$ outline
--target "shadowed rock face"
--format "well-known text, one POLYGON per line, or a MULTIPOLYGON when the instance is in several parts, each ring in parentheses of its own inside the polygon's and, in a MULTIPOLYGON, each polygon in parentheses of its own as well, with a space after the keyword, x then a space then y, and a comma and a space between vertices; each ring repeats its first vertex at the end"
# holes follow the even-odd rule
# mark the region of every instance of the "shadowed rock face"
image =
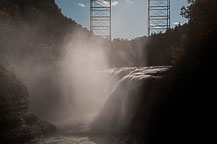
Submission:
POLYGON ((17 79, 11 71, 10 69, 6 69, 0 65, 0 127, 1 125, 0 134, 0 142, 9 143, 21 143, 31 139, 42 134, 48 133, 56 130, 55 126, 46 122, 44 122, 40 120, 34 115, 29 112, 29 101, 30 103, 29 95, 25 86, 19 81, 17 79))
POLYGON ((139 68, 133 67, 126 67, 114 69, 109 71, 112 75, 114 79, 117 79, 117 81, 114 88, 98 118, 96 120, 93 125, 98 126, 103 129, 111 131, 135 131, 139 132, 144 133, 147 124, 149 119, 149 115, 151 111, 153 106, 156 102, 157 96, 158 96, 157 91, 164 73, 166 73, 170 67, 143 67, 139 68))

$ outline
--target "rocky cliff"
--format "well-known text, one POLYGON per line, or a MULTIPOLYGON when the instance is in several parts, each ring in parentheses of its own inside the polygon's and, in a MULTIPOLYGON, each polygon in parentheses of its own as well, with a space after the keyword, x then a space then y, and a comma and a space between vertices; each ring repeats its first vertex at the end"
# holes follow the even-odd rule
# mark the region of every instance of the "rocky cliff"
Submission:
POLYGON ((55 126, 46 122, 44 122, 40 120, 33 114, 29 111, 29 104, 30 100, 28 92, 25 86, 18 80, 17 79, 13 73, 10 68, 5 68, 4 66, 0 65, 0 127, 1 125, 0 134, 0 143, 21 143, 46 133, 53 132, 57 129, 56 128, 55 126))

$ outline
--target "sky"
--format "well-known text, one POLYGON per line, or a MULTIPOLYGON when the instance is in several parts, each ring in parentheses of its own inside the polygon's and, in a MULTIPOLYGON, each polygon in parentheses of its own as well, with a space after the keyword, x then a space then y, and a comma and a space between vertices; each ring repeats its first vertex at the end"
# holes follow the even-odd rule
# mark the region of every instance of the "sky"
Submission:
MULTIPOLYGON (((147 31, 147 20, 148 22, 147 15, 147 0, 112 0, 113 5, 112 8, 112 38, 132 39, 134 38, 143 36, 148 34, 147 31)), ((90 11, 89 6, 90 0, 56 0, 57 5, 60 7, 64 15, 71 18, 84 27, 88 28, 89 30, 89 19, 90 19, 89 15, 90 11)), ((182 6, 186 6, 187 4, 187 0, 170 0, 171 2, 171 27, 173 27, 178 23, 180 22, 182 24, 187 22, 187 19, 183 18, 180 14, 180 10, 182 6)))

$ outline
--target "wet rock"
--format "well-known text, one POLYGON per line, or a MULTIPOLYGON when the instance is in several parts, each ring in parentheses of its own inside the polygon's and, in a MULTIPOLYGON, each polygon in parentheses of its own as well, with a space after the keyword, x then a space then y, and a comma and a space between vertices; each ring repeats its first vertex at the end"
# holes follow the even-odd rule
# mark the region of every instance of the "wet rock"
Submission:
POLYGON ((38 136, 56 131, 56 127, 53 125, 46 122, 40 120, 34 115, 29 112, 29 106, 30 98, 27 90, 25 86, 16 78, 11 69, 3 67, 0 63, 0 127, 1 125, 0 134, 0 143, 21 143, 29 140, 33 138, 38 136))

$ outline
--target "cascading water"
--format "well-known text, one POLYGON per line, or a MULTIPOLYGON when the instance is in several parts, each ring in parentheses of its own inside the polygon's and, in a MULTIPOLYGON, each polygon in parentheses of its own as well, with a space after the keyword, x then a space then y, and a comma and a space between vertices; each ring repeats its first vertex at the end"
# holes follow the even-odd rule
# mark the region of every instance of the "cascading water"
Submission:
MULTIPOLYGON (((104 86, 104 89, 98 89, 98 93, 107 93, 110 89, 110 95, 106 97, 103 106, 101 106, 98 114, 94 118, 88 119, 88 115, 82 119, 77 119, 77 121, 71 121, 59 123, 60 124, 56 123, 59 130, 58 134, 49 138, 39 140, 37 143, 46 144, 53 144, 51 143, 64 144, 78 143, 87 144, 113 144, 124 143, 130 141, 125 138, 116 136, 111 134, 110 132, 120 132, 125 130, 132 121, 135 114, 135 112, 138 108, 138 104, 142 99, 143 95, 141 94, 145 84, 151 80, 151 81, 162 78, 163 74, 171 67, 142 67, 138 68, 134 67, 125 67, 121 68, 118 68, 97 72, 99 74, 105 76, 110 79, 114 82, 104 86), (107 133, 109 130, 109 134, 107 133)), ((103 80, 106 82, 106 79, 103 80)))

